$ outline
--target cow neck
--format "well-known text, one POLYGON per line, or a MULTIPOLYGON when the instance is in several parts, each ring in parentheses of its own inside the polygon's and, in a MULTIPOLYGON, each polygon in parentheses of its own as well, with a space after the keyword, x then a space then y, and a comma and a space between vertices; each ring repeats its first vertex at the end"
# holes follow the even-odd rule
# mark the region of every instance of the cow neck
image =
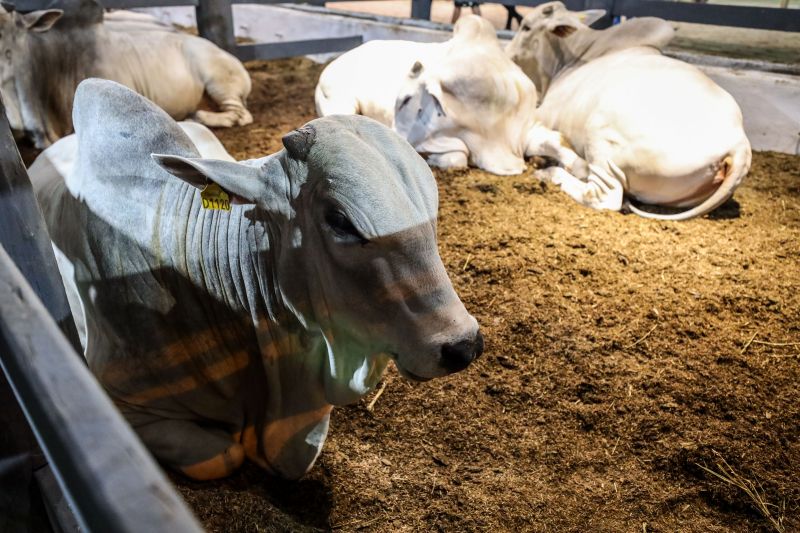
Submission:
POLYGON ((193 195, 192 202, 197 217, 193 228, 186 232, 186 268, 193 283, 200 286, 214 299, 225 304, 232 311, 249 315, 255 322, 265 316, 275 321, 283 311, 274 273, 281 244, 281 220, 252 205, 232 206, 231 211, 206 210, 199 206, 201 199, 194 188, 188 191, 193 195))
POLYGON ((203 288, 212 299, 222 303, 235 313, 248 316, 256 331, 265 357, 273 357, 276 346, 281 356, 306 354, 313 345, 319 352, 325 347, 315 341, 285 299, 278 280, 278 270, 282 251, 290 249, 290 243, 282 242, 287 238, 285 228, 289 222, 283 214, 274 214, 253 205, 232 206, 232 211, 205 210, 199 207, 200 198, 195 189, 186 189, 192 196, 193 210, 197 209, 197 219, 193 230, 186 231, 186 270, 193 283, 203 288), (192 242, 201 242, 199 250, 192 242))
POLYGON ((544 95, 556 79, 583 64, 587 61, 586 54, 596 39, 599 32, 588 27, 584 27, 576 30, 573 34, 566 38, 558 37, 554 35, 550 36, 550 40, 554 53, 554 58, 551 65, 546 65, 543 70, 547 80, 541 80, 541 90, 544 95))
POLYGON ((65 135, 72 129, 72 113, 74 90, 83 79, 99 75, 95 68, 99 60, 98 31, 101 25, 90 25, 85 27, 43 32, 26 32, 26 61, 29 67, 22 70, 23 75, 17 83, 23 102, 39 116, 28 117, 24 128, 46 132, 50 131, 58 137, 65 135), (63 51, 66 43, 70 43, 68 52, 63 51), (41 109, 33 108, 41 105, 41 109))

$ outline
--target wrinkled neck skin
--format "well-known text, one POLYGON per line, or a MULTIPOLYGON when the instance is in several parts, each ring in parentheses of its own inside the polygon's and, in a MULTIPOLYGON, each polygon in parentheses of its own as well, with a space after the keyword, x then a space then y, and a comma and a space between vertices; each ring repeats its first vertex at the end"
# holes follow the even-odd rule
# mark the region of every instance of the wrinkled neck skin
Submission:
MULTIPOLYGON (((311 468, 325 441, 332 405, 354 403, 375 386, 385 368, 388 357, 375 361, 371 354, 333 353, 332 343, 326 334, 325 321, 316 318, 325 311, 324 302, 315 302, 308 279, 314 276, 314 266, 305 263, 305 258, 315 255, 302 252, 301 246, 305 239, 296 209, 289 213, 274 213, 244 205, 229 213, 212 210, 204 224, 204 231, 218 232, 211 242, 221 244, 211 254, 195 257, 187 266, 189 277, 196 283, 202 283, 210 295, 227 306, 249 316, 255 331, 263 366, 266 390, 256 396, 267 401, 263 427, 256 427, 257 440, 263 447, 263 456, 253 459, 264 467, 287 478, 297 478, 311 468), (219 280, 208 274, 220 273, 219 280), (239 242, 238 250, 229 244, 239 242), (214 269, 219 264, 231 267, 214 269)), ((281 154, 245 163, 255 165, 283 165, 286 175, 302 175, 304 171, 285 167, 303 165, 281 154)), ((294 199, 300 195, 299 186, 292 184, 286 188, 294 199)), ((192 238, 187 234, 187 247, 192 238)), ((249 451, 245 435, 245 449, 249 451)))

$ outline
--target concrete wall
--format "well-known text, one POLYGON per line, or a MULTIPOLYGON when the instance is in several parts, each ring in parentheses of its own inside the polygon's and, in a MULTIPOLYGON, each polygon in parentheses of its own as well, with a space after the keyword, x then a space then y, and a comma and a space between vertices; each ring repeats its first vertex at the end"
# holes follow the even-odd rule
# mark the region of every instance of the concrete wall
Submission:
MULTIPOLYGON (((735 97, 743 111, 746 131, 755 150, 771 150, 800 155, 800 68, 754 61, 728 60, 724 58, 675 52, 670 54, 695 64, 735 97)), ((248 4, 234 6, 235 35, 252 39, 257 42, 276 42, 339 36, 362 35, 365 41, 376 39, 399 39, 429 42, 447 40, 450 34, 450 26, 428 21, 419 21, 340 11, 310 6, 267 6, 248 4)), ((193 8, 179 8, 146 9, 165 22, 191 26, 195 25, 193 8)), ((331 54, 312 56, 315 60, 324 61, 330 58, 331 54)), ((511 32, 498 32, 502 40, 510 38, 511 32)))

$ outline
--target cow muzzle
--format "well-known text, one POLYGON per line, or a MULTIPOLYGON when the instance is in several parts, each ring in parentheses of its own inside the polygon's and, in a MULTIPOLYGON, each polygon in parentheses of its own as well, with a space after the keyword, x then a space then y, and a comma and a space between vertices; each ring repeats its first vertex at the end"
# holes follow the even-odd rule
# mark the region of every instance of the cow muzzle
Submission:
POLYGON ((404 358, 395 356, 395 362, 399 372, 404 377, 413 381, 424 381, 458 372, 466 368, 484 352, 484 339, 479 330, 469 337, 446 342, 439 344, 435 359, 426 365, 422 365, 418 368, 404 363, 410 363, 404 358))
POLYGON ((478 331, 473 339, 467 339, 452 343, 446 343, 442 345, 440 360, 440 365, 450 373, 458 372, 464 369, 468 366, 483 353, 484 345, 483 335, 478 331))

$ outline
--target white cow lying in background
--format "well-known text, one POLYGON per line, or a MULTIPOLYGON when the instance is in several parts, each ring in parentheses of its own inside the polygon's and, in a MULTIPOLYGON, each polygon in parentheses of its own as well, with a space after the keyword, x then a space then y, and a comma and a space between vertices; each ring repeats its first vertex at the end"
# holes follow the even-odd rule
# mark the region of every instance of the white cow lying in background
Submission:
POLYGON ((284 150, 255 160, 240 162, 203 158, 189 137, 161 109, 119 84, 103 80, 86 80, 77 88, 74 116, 78 149, 73 169, 57 168, 47 149, 30 168, 30 176, 53 242, 72 266, 71 275, 80 297, 80 315, 85 316, 85 352, 89 366, 145 444, 160 461, 198 480, 230 475, 247 458, 271 472, 289 478, 301 477, 313 464, 325 441, 332 406, 354 402, 372 389, 391 360, 405 377, 422 381, 465 369, 484 349, 478 325, 456 295, 438 252, 436 234, 438 199, 436 183, 427 165, 400 136, 373 120, 355 115, 317 119, 283 137, 284 150), (199 190, 213 183, 228 192, 234 204, 229 211, 204 210, 199 190))
POLYGON ((252 87, 249 75, 237 59, 205 39, 174 31, 145 15, 116 12, 108 17, 108 22, 97 22, 89 17, 66 17, 61 21, 63 10, 50 9, 21 14, 0 8, 0 44, 6 55, 0 66, 0 88, 11 127, 30 136, 38 148, 43 148, 72 131, 71 114, 74 91, 80 81, 91 76, 115 80, 148 97, 176 119, 191 117, 208 126, 224 127, 249 124, 253 118, 244 105, 252 87), (197 111, 204 92, 219 106, 220 112, 197 111))
POLYGON ((420 43, 404 41, 371 41, 333 61, 322 73, 316 91, 317 112, 322 116, 334 114, 363 114, 394 127, 431 165, 448 168, 474 165, 497 175, 520 174, 525 168, 525 156, 540 155, 554 157, 571 169, 576 160, 575 153, 562 147, 560 135, 543 127, 535 121, 536 87, 504 53, 497 40, 494 28, 484 19, 471 15, 460 19, 454 28, 453 38, 445 43, 420 43))
POLYGON ((581 204, 600 209, 622 210, 626 195, 649 204, 689 209, 681 213, 668 215, 649 213, 630 205, 629 209, 642 216, 664 219, 682 220, 708 213, 726 201, 745 176, 750 166, 751 150, 743 129, 741 111, 733 98, 695 67, 662 55, 659 50, 674 35, 671 26, 658 19, 635 19, 605 30, 593 30, 581 22, 581 14, 568 11, 560 1, 539 5, 527 16, 506 51, 544 92, 537 114, 545 126, 558 130, 588 164, 590 170, 587 176, 554 167, 540 173, 581 204))

